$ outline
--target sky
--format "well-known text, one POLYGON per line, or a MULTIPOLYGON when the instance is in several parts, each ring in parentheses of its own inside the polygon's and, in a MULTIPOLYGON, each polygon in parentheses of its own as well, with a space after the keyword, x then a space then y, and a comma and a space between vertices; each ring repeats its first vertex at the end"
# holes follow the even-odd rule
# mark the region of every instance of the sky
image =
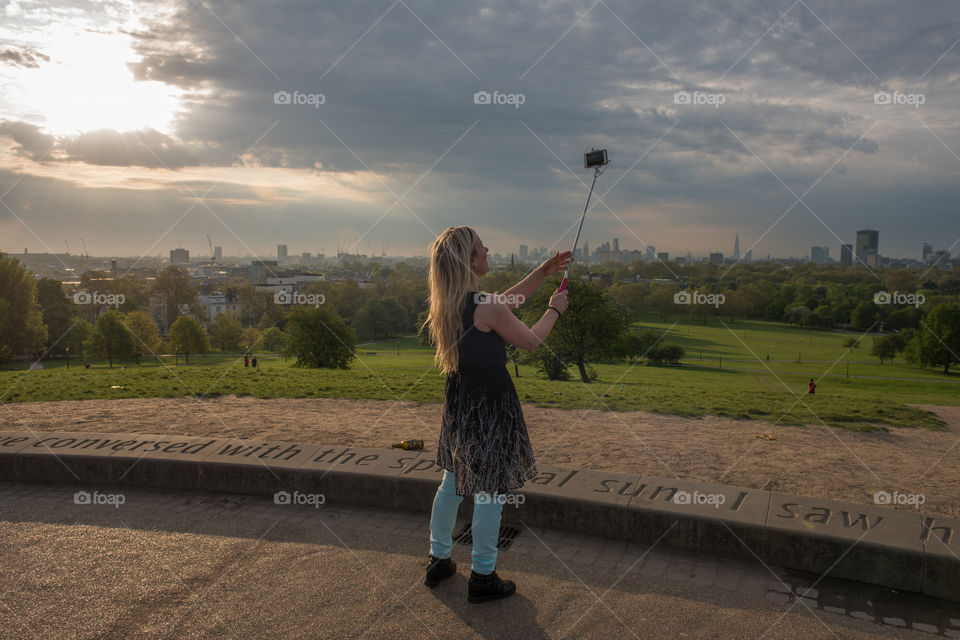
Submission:
POLYGON ((809 255, 811 245, 829 246, 831 258, 863 228, 879 229, 881 255, 919 258, 921 242, 960 253, 960 16, 954 2, 768 0, 743 2, 598 0, 514 3, 393 0, 252 2, 247 0, 48 2, 0 1, 0 251, 81 252, 81 240, 91 255, 156 256, 182 245, 194 256, 209 254, 207 235, 230 256, 276 255, 276 244, 287 243, 290 252, 425 255, 433 238, 448 226, 472 225, 492 252, 516 253, 519 244, 569 250, 593 175, 581 158, 590 148, 607 148, 611 162, 598 179, 582 236, 592 247, 617 237, 621 248, 682 254, 731 253, 738 232, 741 252, 781 257, 809 255))

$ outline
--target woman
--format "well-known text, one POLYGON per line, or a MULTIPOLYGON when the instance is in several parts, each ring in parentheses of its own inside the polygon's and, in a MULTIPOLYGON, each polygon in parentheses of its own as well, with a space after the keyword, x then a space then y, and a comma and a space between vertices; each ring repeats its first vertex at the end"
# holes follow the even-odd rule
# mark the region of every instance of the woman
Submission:
POLYGON ((444 411, 436 461, 445 470, 432 509, 429 562, 425 584, 431 588, 456 573, 456 564, 451 560, 452 538, 458 507, 465 495, 474 495, 472 570, 468 586, 468 601, 477 602, 506 597, 515 592, 514 582, 500 580, 495 571, 497 544, 503 500, 502 494, 518 488, 538 474, 519 400, 506 367, 505 341, 531 352, 544 341, 561 314, 567 309, 567 292, 554 292, 548 309, 531 329, 510 311, 534 292, 544 278, 567 267, 571 252, 555 254, 513 287, 499 296, 478 293, 479 278, 489 271, 486 248, 471 227, 448 228, 432 245, 429 272, 429 311, 426 325, 437 348, 435 361, 446 376, 444 411))

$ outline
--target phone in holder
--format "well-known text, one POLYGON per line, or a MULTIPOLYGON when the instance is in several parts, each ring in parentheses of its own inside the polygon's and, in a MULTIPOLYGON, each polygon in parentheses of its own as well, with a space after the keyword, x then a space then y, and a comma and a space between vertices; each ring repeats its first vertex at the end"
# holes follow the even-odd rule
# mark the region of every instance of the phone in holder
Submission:
POLYGON ((584 168, 591 168, 607 165, 609 163, 607 149, 593 150, 584 154, 584 168))

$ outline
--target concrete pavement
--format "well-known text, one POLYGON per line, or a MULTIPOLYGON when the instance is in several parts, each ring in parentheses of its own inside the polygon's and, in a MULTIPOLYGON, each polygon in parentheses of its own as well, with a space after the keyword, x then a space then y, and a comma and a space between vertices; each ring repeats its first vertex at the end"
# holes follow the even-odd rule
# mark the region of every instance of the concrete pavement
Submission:
POLYGON ((459 573, 432 591, 422 584, 428 546, 429 514, 340 505, 281 505, 266 497, 121 488, 108 490, 90 487, 4 483, 0 485, 0 542, 4 549, 0 572, 0 638, 340 638, 787 638, 960 637, 960 606, 954 603, 749 563, 524 525, 498 560, 498 574, 518 583, 518 593, 504 601, 474 605, 465 601, 471 549, 457 544, 453 550, 459 573), (80 489, 94 497, 85 504, 74 503, 80 489))

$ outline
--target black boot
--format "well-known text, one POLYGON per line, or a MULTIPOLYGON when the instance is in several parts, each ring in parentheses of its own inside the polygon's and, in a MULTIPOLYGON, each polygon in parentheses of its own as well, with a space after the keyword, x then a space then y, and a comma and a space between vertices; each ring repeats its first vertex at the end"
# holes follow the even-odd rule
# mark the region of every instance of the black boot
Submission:
POLYGON ((429 555, 429 563, 426 575, 425 583, 428 587, 433 588, 437 586, 441 581, 456 574, 456 565, 452 558, 446 558, 442 559, 429 555))
POLYGON ((515 592, 516 588, 514 581, 505 580, 501 580, 493 570, 490 574, 483 575, 471 570, 471 576, 468 583, 468 601, 474 603, 503 598, 510 596, 515 592))

